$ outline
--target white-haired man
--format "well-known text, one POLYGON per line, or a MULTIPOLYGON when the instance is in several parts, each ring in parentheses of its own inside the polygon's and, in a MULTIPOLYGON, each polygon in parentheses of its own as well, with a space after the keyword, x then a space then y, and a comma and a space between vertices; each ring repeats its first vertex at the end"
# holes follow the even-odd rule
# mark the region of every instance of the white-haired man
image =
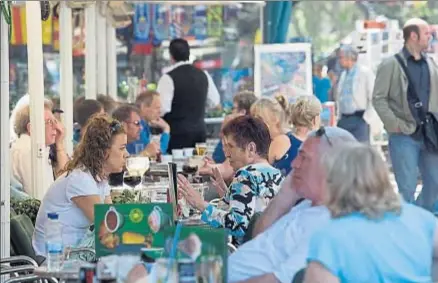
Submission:
POLYGON ((407 21, 403 28, 404 48, 397 54, 406 68, 413 85, 409 86, 408 79, 396 57, 392 56, 383 61, 378 68, 373 95, 373 103, 389 135, 389 151, 395 176, 399 191, 408 202, 415 202, 414 196, 417 185, 417 173, 419 168, 423 183, 423 189, 417 200, 418 204, 431 211, 438 195, 438 154, 425 148, 421 122, 416 106, 422 107, 424 111, 430 113, 438 120, 438 65, 424 53, 428 48, 431 35, 428 23, 420 19, 412 19, 407 21), (408 97, 417 96, 421 103, 415 103, 408 97))
POLYGON ((241 246, 237 251, 230 255, 228 263, 228 282, 263 283, 272 283, 276 282, 291 283, 297 272, 305 267, 309 241, 313 232, 329 222, 330 216, 328 210, 322 205, 326 189, 326 180, 321 161, 322 156, 333 148, 342 147, 345 143, 358 141, 348 132, 340 128, 327 127, 311 133, 300 149, 298 154, 292 164, 293 170, 285 180, 279 193, 270 203, 256 223, 253 233, 258 234, 255 238, 241 246), (306 199, 294 207, 299 198, 306 199))

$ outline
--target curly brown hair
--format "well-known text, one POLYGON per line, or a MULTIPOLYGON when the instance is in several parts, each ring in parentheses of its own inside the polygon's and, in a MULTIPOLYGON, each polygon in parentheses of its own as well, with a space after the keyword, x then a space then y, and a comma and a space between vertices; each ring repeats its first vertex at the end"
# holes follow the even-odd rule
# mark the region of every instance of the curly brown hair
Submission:
POLYGON ((112 118, 106 114, 94 114, 89 120, 84 128, 80 142, 74 151, 73 157, 66 165, 64 172, 70 173, 72 171, 79 168, 88 170, 93 177, 97 182, 107 177, 102 175, 102 171, 106 157, 106 152, 111 146, 113 141, 113 137, 119 134, 125 134, 124 128, 119 121, 112 118))

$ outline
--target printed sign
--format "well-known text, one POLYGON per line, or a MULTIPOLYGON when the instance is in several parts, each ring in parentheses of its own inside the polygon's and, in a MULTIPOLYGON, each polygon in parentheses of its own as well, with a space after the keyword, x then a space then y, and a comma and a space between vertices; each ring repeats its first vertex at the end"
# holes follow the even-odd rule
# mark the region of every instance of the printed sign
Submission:
POLYGON ((160 242, 157 238, 163 242, 163 231, 168 228, 173 227, 174 223, 172 204, 156 203, 150 203, 148 204, 107 204, 95 205, 95 248, 97 257, 113 254, 134 253, 140 254, 141 248, 155 248, 153 242, 160 242))

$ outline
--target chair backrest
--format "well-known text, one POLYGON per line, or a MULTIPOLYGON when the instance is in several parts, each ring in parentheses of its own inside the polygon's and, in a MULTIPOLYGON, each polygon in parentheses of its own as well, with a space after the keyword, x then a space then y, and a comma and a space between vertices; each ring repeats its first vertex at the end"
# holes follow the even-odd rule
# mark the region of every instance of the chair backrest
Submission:
POLYGON ((30 218, 26 215, 17 215, 12 217, 11 218, 10 226, 11 244, 16 255, 25 255, 30 257, 33 259, 37 259, 32 245, 32 238, 34 230, 33 224, 30 218))
POLYGON ((257 221, 261 215, 261 212, 256 212, 252 217, 248 225, 248 228, 246 233, 243 238, 243 243, 245 243, 253 238, 253 232, 255 225, 257 221))

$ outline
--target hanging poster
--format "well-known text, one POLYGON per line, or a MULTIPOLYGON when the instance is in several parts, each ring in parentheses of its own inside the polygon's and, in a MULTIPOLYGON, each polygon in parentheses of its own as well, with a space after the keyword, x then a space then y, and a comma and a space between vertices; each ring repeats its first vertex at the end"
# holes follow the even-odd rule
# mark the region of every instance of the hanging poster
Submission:
POLYGON ((134 38, 137 43, 147 43, 149 39, 149 35, 151 23, 150 14, 150 6, 147 4, 135 4, 135 11, 133 23, 134 29, 134 38))
POLYGON ((153 22, 154 44, 155 45, 159 45, 163 40, 167 40, 169 37, 169 28, 171 15, 170 6, 165 4, 151 4, 153 7, 153 15, 154 13, 153 22))
POLYGON ((255 45, 254 89, 257 96, 274 96, 280 94, 288 97, 289 101, 293 101, 297 97, 303 95, 312 95, 313 91, 312 80, 312 69, 311 44, 307 43, 295 43, 291 44, 281 44, 259 45, 255 45))
POLYGON ((223 28, 223 6, 209 6, 207 10, 207 31, 208 37, 220 38, 222 36, 223 28))
POLYGON ((182 38, 184 36, 183 23, 184 14, 184 10, 182 7, 173 5, 170 7, 171 11, 171 18, 169 27, 169 31, 170 39, 178 38, 182 38))
POLYGON ((203 5, 196 5, 194 8, 193 17, 193 21, 192 28, 194 37, 198 40, 202 40, 206 39, 208 35, 207 32, 207 6, 203 5))

